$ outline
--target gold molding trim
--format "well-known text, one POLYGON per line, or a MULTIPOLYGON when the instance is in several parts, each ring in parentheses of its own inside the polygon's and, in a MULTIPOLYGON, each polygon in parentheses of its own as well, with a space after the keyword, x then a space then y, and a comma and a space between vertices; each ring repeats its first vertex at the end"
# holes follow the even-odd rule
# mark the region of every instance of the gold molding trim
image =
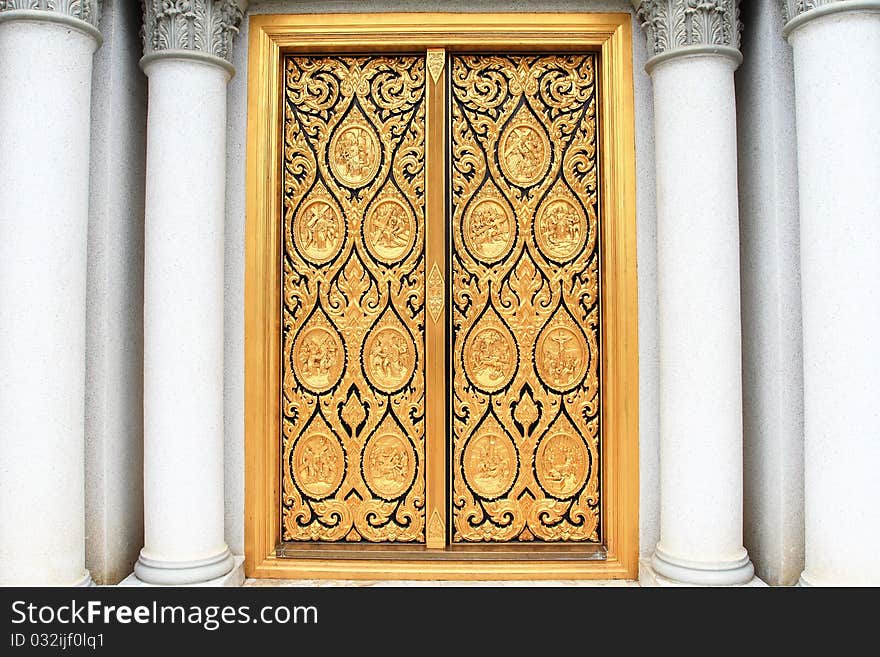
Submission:
MULTIPOLYGON (((425 253, 426 271, 430 270, 426 277, 426 305, 433 322, 425 321, 425 428, 426 518, 430 518, 426 527, 426 547, 430 549, 444 549, 447 542, 446 519, 447 495, 445 482, 446 474, 446 425, 447 403, 445 372, 447 342, 446 323, 443 319, 444 290, 442 271, 446 250, 445 196, 446 192, 445 167, 446 136, 445 129, 446 81, 441 68, 436 75, 430 70, 431 81, 426 80, 425 192, 426 196, 425 219, 425 253), (441 280, 439 291, 436 285, 438 273, 441 280)), ((431 55, 439 52, 433 49, 426 56, 430 67, 431 55)), ((440 51, 444 61, 446 51, 440 51)))
MULTIPOLYGON (((250 16, 248 68, 248 111, 246 188, 247 208, 245 284, 245 567, 248 577, 379 579, 593 579, 636 578, 638 570, 638 369, 634 122, 631 15, 627 13, 509 13, 487 14, 389 13, 381 14, 264 15, 250 16), (464 559, 452 552, 447 557, 401 561, 351 557, 302 559, 276 557, 279 530, 279 423, 280 249, 280 127, 282 54, 293 52, 427 52, 428 48, 475 52, 504 51, 593 51, 599 53, 600 137, 602 232, 602 335, 610 338, 604 346, 601 366, 604 383, 602 417, 604 441, 603 518, 606 555, 605 560, 464 559)), ((428 491, 428 548, 437 547, 436 534, 444 534, 445 491, 428 491)), ((428 424, 427 468, 435 468, 446 457, 445 446, 428 424)), ((441 76, 429 88, 429 102, 443 102, 444 80, 441 76)), ((428 231, 445 216, 436 212, 428 184, 428 231)), ((432 126, 429 107, 428 139, 443 138, 442 126, 432 126)), ((437 244, 428 244, 428 262, 436 262, 437 244)), ((443 202, 443 179, 433 196, 443 202)))

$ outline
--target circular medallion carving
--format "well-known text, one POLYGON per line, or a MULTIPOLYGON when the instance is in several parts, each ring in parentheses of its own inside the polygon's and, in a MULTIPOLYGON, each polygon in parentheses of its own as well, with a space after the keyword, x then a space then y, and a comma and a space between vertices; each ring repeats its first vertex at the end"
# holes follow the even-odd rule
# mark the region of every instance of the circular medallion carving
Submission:
POLYGON ((379 168, 381 149, 379 140, 373 129, 363 120, 354 119, 345 122, 332 138, 329 148, 329 161, 330 167, 335 177, 347 186, 356 188, 364 185, 373 180, 379 168))
POLYGON ((586 484, 589 468, 589 456, 586 445, 581 438, 565 432, 556 432, 549 435, 541 441, 536 453, 535 465, 538 481, 545 490, 556 498, 563 499, 572 497, 586 484))
POLYGON ((505 256, 513 246, 515 238, 515 222, 504 202, 492 197, 477 200, 468 210, 465 215, 463 225, 463 235, 466 246, 478 259, 490 263, 499 260, 505 256))
POLYGON ((374 204, 367 215, 364 230, 364 238, 367 247, 375 258, 383 262, 390 263, 399 261, 411 251, 415 240, 416 227, 412 214, 403 203, 395 198, 386 198, 374 204))
POLYGON ((294 478, 299 488, 307 495, 315 499, 321 499, 333 493, 341 484, 344 472, 344 454, 338 441, 324 432, 308 433, 298 440, 293 450, 294 469, 294 478))
POLYGON ((566 391, 571 389, 583 379, 586 373, 588 348, 582 336, 570 327, 563 325, 551 326, 539 335, 535 349, 535 363, 536 369, 542 380, 550 387, 558 391, 566 391))
POLYGON ((511 440, 500 431, 495 431, 490 429, 475 436, 466 445, 463 457, 464 475, 471 489, 481 497, 490 500, 502 496, 513 486, 516 476, 516 458, 515 447, 511 440))
POLYGON ((517 352, 512 336, 501 326, 491 324, 475 329, 465 347, 464 356, 464 363, 470 378, 484 392, 495 392, 506 386, 515 374, 517 363, 517 352))
POLYGON ((508 128, 502 136, 499 145, 499 163, 503 172, 508 179, 520 186, 529 186, 539 181, 546 173, 549 166, 551 149, 548 138, 539 127, 532 125, 530 121, 520 121, 515 123, 508 128))
POLYGON ((392 500, 401 496, 410 488, 415 475, 415 463, 412 449, 407 440, 398 434, 387 432, 378 434, 368 442, 363 453, 363 472, 365 481, 372 492, 383 499, 392 500))
POLYGON ((539 212, 535 226, 535 239, 540 250, 549 258, 558 262, 570 260, 579 254, 583 249, 586 242, 587 232, 587 224, 583 215, 569 199, 563 198, 557 198, 551 200, 544 205, 539 212))
POLYGON ((326 200, 316 199, 306 203, 296 216, 294 222, 293 233, 297 250, 303 257, 316 264, 323 264, 333 259, 338 253, 342 245, 344 237, 344 227, 342 219, 336 208, 326 200))
POLYGON ((344 348, 337 334, 327 327, 319 325, 306 327, 295 342, 293 358, 296 365, 295 373, 300 381, 310 390, 314 392, 323 392, 333 387, 338 381, 342 374, 344 367, 344 348))
POLYGON ((364 369, 368 379, 374 386, 385 392, 392 393, 400 389, 412 376, 415 366, 415 355, 409 338, 403 329, 393 325, 381 326, 369 333, 364 343, 363 354, 364 369))

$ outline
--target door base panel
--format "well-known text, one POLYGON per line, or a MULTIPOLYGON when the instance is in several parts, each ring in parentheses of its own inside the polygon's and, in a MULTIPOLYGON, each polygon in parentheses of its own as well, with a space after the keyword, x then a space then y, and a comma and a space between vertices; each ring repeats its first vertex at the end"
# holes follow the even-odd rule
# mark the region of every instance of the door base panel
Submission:
POLYGON ((385 544, 356 546, 348 545, 306 544, 298 545, 284 544, 276 547, 276 556, 280 558, 303 559, 326 559, 349 558, 353 560, 393 561, 402 560, 422 560, 428 562, 466 560, 498 562, 507 561, 601 561, 606 559, 607 551, 602 545, 524 545, 520 544, 488 545, 452 545, 442 549, 432 549, 417 545, 385 544))
POLYGON ((280 578, 303 579, 321 578, 363 580, 497 580, 634 579, 637 574, 617 560, 611 561, 586 561, 581 559, 569 561, 531 561, 455 559, 441 560, 415 559, 376 560, 358 559, 348 553, 345 558, 300 559, 269 557, 258 566, 248 571, 248 576, 256 578, 280 578))

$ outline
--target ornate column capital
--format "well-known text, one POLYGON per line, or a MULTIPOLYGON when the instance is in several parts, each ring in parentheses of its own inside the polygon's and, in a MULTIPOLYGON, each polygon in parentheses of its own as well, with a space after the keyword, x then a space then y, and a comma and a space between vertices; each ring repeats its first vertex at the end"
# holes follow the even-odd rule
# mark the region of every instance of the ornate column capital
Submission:
POLYGON ((100 17, 102 0, 0 0, 0 21, 15 19, 43 20, 70 25, 95 37, 100 44, 101 37, 98 27, 100 17))
POLYGON ((739 49, 741 26, 738 0, 632 0, 637 16, 646 35, 649 57, 646 67, 649 73, 658 63, 674 57, 691 54, 721 54, 732 58, 738 66, 742 59, 739 49))
POLYGON ((830 14, 844 11, 865 10, 871 10, 880 11, 880 0, 781 0, 785 24, 783 28, 783 35, 787 37, 793 29, 815 18, 830 14))
POLYGON ((141 65, 161 56, 172 56, 199 59, 219 65, 234 73, 231 63, 232 46, 247 7, 249 0, 142 0, 144 15, 144 58, 141 65))

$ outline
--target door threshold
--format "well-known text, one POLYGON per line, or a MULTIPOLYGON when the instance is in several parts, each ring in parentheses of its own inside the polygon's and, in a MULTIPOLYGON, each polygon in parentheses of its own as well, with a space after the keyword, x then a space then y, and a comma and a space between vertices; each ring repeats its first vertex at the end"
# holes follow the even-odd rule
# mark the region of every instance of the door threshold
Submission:
POLYGON ((523 543, 518 545, 451 545, 441 549, 429 549, 422 545, 390 544, 375 544, 355 545, 349 544, 283 543, 276 546, 276 557, 283 559, 297 559, 301 560, 320 559, 373 560, 416 561, 442 561, 446 560, 491 562, 506 561, 566 561, 570 562, 593 561, 604 561, 607 557, 607 551, 604 545, 568 545, 523 543))
POLYGON ((304 588, 363 587, 526 587, 534 588, 591 587, 640 587, 638 580, 626 579, 569 580, 481 580, 477 581, 445 580, 424 581, 420 580, 362 580, 328 579, 283 579, 277 578, 261 579, 249 578, 244 583, 244 587, 300 587, 304 588))

